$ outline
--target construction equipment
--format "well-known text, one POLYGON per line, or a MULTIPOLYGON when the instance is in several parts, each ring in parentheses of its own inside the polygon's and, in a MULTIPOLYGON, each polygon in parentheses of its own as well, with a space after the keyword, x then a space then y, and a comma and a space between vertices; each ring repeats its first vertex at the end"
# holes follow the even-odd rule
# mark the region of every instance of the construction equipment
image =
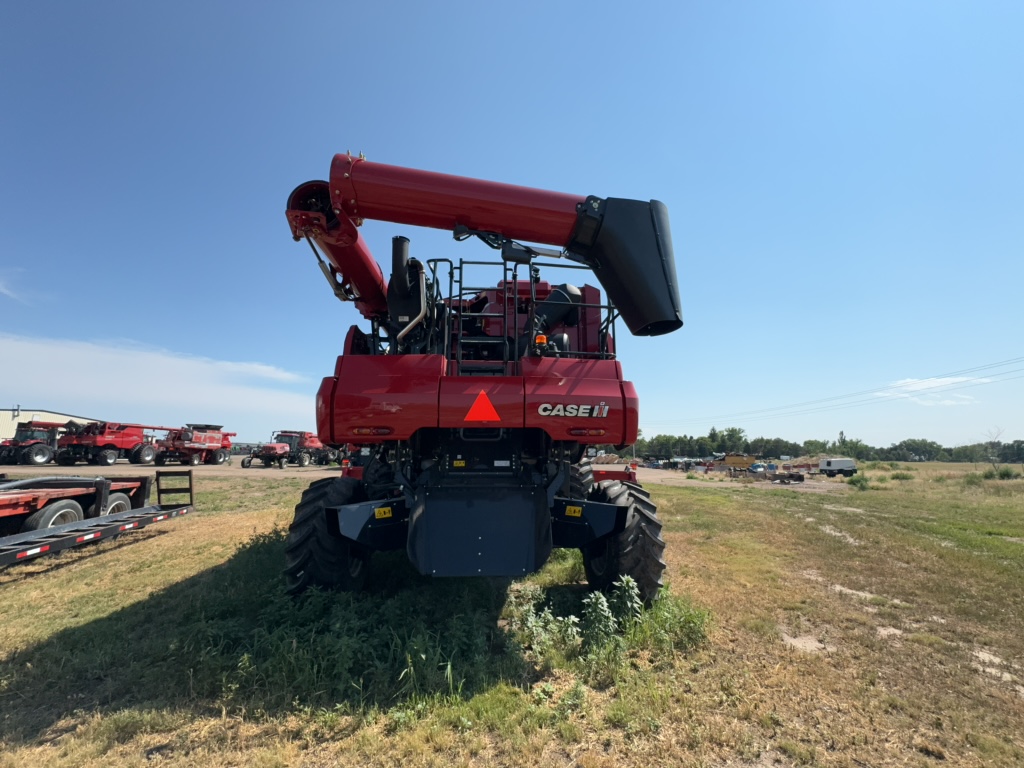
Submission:
POLYGON ((67 433, 59 439, 56 462, 63 466, 70 466, 80 461, 111 467, 119 458, 127 458, 131 464, 151 464, 155 459, 157 450, 154 444, 156 437, 150 432, 159 431, 167 432, 173 429, 169 427, 109 422, 97 422, 84 425, 69 421, 66 427, 67 433))
POLYGON ((150 506, 148 502, 154 478, 149 476, 116 478, 55 476, 13 481, 0 481, 0 568, 77 546, 109 539, 120 534, 187 514, 193 510, 192 471, 156 472, 157 504, 150 506), (172 497, 186 497, 172 504, 166 502, 172 497), (177 478, 188 478, 183 486, 177 478))
POLYGON ((660 522, 648 493, 633 481, 610 478, 597 482, 585 452, 590 445, 630 445, 638 438, 638 397, 615 356, 615 327, 620 318, 633 335, 654 336, 676 331, 682 323, 667 209, 661 202, 571 195, 373 163, 350 155, 336 155, 329 180, 303 183, 289 197, 286 213, 294 240, 307 239, 337 298, 352 302, 370 325, 369 333, 352 326, 334 371, 319 387, 316 409, 319 439, 332 446, 352 444, 371 449, 361 477, 326 478, 312 483, 299 500, 286 543, 286 581, 292 594, 313 586, 359 589, 364 585, 372 551, 404 548, 419 572, 439 576, 521 576, 543 567, 553 547, 580 548, 590 586, 604 590, 624 574, 634 578, 645 600, 656 596, 665 566, 660 522), (475 236, 501 256, 490 260, 410 259, 408 238, 394 237, 389 283, 357 230, 364 218, 449 230, 459 242, 475 236), (593 273, 611 300, 603 303, 598 287, 541 281, 541 269, 569 269, 577 279, 593 273), (525 243, 557 245, 557 251, 525 243))
POLYGON ((58 449, 58 439, 65 431, 65 424, 61 423, 31 420, 27 422, 19 422, 14 437, 0 443, 0 464, 25 464, 39 466, 51 463, 58 449))
POLYGON ((288 430, 274 432, 269 443, 254 447, 248 456, 242 459, 241 464, 242 468, 250 468, 254 459, 260 460, 265 467, 276 466, 283 469, 289 463, 304 467, 314 464, 327 465, 337 459, 338 451, 325 445, 314 433, 288 430))
POLYGON ((236 433, 224 432, 222 425, 198 424, 187 424, 182 428, 169 430, 165 438, 157 440, 155 444, 156 449, 155 464, 161 467, 174 460, 186 465, 196 466, 202 463, 220 465, 230 461, 232 443, 230 438, 236 436, 236 433))

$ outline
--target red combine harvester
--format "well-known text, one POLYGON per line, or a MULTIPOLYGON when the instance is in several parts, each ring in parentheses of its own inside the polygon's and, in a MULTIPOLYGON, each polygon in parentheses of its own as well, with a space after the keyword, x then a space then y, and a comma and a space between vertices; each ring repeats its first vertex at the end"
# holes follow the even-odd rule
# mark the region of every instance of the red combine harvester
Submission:
POLYGON ((195 424, 186 424, 185 428, 171 429, 165 438, 156 441, 156 449, 155 464, 162 467, 171 461, 178 461, 182 464, 195 466, 201 463, 219 465, 230 460, 232 443, 230 439, 237 433, 223 432, 221 425, 195 424))
POLYGON ((26 422, 19 422, 14 437, 0 443, 0 464, 24 464, 40 466, 51 463, 58 449, 58 440, 65 430, 65 423, 38 421, 33 420, 26 422))
POLYGON ((127 458, 131 464, 152 464, 157 452, 151 431, 171 431, 169 427, 107 422, 96 422, 81 426, 69 421, 67 433, 59 439, 56 463, 69 467, 80 461, 107 466, 113 465, 119 458, 127 458))
POLYGON ((315 433, 285 430, 274 433, 270 442, 253 448, 249 456, 242 459, 241 464, 242 468, 250 468, 254 459, 260 460, 265 467, 277 466, 283 469, 289 463, 304 467, 314 464, 327 465, 337 458, 337 451, 324 445, 315 433))
POLYGON ((336 155, 328 181, 310 181, 294 189, 287 203, 287 216, 294 239, 307 239, 337 298, 352 301, 371 328, 350 328, 333 375, 323 379, 316 401, 318 434, 326 444, 370 449, 361 476, 317 480, 302 494, 286 543, 286 580, 292 594, 313 586, 361 589, 373 550, 404 549, 419 572, 439 576, 521 576, 543 567, 553 547, 580 548, 591 587, 604 590, 624 574, 634 578, 644 599, 653 599, 662 584, 664 543, 654 503, 626 470, 597 482, 585 453, 588 445, 632 445, 638 433, 638 397, 615 356, 615 326, 620 319, 634 336, 654 336, 676 331, 682 322, 667 209, 661 202, 569 195, 373 163, 348 155, 336 155), (500 257, 485 261, 409 258, 409 239, 393 238, 391 280, 387 282, 356 228, 366 219, 450 230, 458 242, 477 237, 500 257), (570 269, 576 280, 556 284, 540 279, 541 269, 570 269), (598 287, 577 284, 593 273, 611 300, 603 303, 598 287), (523 243, 556 244, 558 251, 523 243))

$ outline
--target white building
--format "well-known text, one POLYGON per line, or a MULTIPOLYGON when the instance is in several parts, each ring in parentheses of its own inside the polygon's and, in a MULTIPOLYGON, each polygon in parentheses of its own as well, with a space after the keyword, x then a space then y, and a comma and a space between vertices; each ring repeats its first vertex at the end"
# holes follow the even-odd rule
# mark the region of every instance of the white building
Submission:
POLYGON ((18 423, 35 420, 39 421, 60 422, 75 421, 81 423, 87 423, 99 421, 96 419, 42 409, 24 408, 18 406, 14 408, 0 409, 0 440, 10 439, 14 436, 18 423))

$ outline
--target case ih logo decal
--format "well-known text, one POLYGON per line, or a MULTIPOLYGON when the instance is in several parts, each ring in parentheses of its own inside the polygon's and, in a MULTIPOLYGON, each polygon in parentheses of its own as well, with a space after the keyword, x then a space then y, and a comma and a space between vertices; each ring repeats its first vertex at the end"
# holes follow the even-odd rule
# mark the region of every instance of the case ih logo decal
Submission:
POLYGON ((540 416, 557 416, 591 418, 605 418, 608 414, 610 407, 603 402, 597 405, 589 404, 557 404, 543 403, 539 405, 537 411, 540 416))

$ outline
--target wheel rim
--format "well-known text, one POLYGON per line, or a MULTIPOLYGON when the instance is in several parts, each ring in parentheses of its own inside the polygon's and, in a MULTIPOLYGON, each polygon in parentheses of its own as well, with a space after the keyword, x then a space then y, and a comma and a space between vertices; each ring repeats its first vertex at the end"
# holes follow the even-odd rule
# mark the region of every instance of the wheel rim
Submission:
POLYGON ((78 519, 73 510, 68 509, 60 511, 52 520, 47 527, 51 528, 70 523, 76 522, 78 519))

